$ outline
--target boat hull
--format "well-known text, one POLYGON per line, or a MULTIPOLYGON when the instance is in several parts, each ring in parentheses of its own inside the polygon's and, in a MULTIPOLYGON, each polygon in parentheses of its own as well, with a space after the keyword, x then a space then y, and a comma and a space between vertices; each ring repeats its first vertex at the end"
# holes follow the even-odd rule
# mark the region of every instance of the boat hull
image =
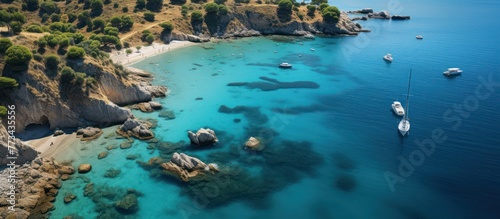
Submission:
POLYGON ((402 136, 404 136, 409 132, 410 128, 410 122, 408 120, 404 119, 403 119, 399 122, 398 129, 399 131, 402 136))
POLYGON ((393 110, 394 113, 399 116, 404 116, 405 112, 404 114, 404 109, 402 107, 400 102, 396 101, 395 100, 391 106, 393 110))

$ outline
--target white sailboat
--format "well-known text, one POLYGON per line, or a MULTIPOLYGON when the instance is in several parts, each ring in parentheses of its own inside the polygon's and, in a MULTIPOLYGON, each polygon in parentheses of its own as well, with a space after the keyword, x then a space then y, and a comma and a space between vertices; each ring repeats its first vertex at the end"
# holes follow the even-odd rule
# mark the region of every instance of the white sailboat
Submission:
POLYGON ((406 106, 405 113, 403 119, 399 122, 398 126, 399 132, 400 132, 402 136, 404 136, 409 132, 410 128, 410 124, 408 116, 409 100, 410 87, 411 75, 412 71, 410 69, 410 73, 408 85, 408 89, 406 101, 406 106))

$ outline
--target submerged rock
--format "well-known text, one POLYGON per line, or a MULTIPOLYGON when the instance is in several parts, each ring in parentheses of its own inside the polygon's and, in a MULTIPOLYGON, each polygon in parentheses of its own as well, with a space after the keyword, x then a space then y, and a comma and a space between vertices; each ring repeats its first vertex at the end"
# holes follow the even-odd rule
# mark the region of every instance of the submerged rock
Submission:
POLYGON ((149 130, 151 127, 153 125, 147 122, 129 118, 116 132, 120 135, 124 137, 135 137, 135 138, 143 140, 155 138, 153 132, 149 130))
POLYGON ((84 128, 77 130, 77 137, 81 137, 81 139, 82 141, 86 141, 95 139, 99 138, 102 134, 103 133, 101 129, 93 127, 88 127, 84 128))
POLYGON ((78 168, 78 172, 81 173, 85 173, 89 172, 92 168, 91 164, 81 164, 78 168))
POLYGON ((175 119, 176 117, 173 111, 171 110, 164 110, 160 112, 158 116, 161 117, 168 119, 168 120, 175 119))
POLYGON ((104 151, 98 154, 98 159, 102 159, 106 157, 107 157, 108 153, 107 151, 104 151))
POLYGON ((258 151, 262 151, 265 147, 266 146, 262 143, 262 139, 253 137, 250 137, 245 143, 245 147, 250 149, 253 150, 258 151))
POLYGON ((75 199, 76 197, 76 195, 71 192, 67 192, 64 197, 64 203, 69 203, 75 199))
POLYGON ((354 177, 350 175, 345 174, 343 175, 338 176, 335 182, 336 187, 344 191, 350 191, 355 188, 356 184, 355 178, 354 177))
POLYGON ((121 170, 112 168, 109 169, 105 172, 104 177, 109 178, 114 178, 118 176, 121 172, 121 170))
POLYGON ((122 212, 127 213, 133 213, 137 211, 138 209, 138 205, 137 196, 134 194, 128 194, 120 200, 116 202, 115 203, 114 205, 116 209, 122 212))
POLYGON ((94 192, 94 185, 93 183, 89 183, 85 185, 84 190, 84 196, 88 196, 93 194, 94 192))
POLYGON ((188 136, 192 144, 203 146, 201 145, 209 145, 214 144, 218 142, 218 139, 213 130, 209 129, 200 128, 196 133, 194 133, 190 131, 188 131, 188 136))

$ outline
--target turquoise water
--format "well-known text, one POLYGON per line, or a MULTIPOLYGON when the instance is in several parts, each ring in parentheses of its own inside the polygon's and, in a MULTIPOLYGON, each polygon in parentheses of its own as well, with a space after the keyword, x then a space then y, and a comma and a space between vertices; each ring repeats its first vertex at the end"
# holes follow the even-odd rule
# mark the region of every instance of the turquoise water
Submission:
MULTIPOLYGON (((412 15, 411 21, 392 21, 372 20, 360 23, 373 32, 354 37, 317 38, 313 40, 283 37, 263 37, 202 44, 148 59, 133 66, 155 73, 154 83, 170 87, 169 97, 157 100, 177 116, 172 121, 158 116, 158 112, 146 114, 135 111, 137 118, 157 118, 158 126, 154 130, 159 140, 172 142, 187 141, 186 132, 208 126, 218 133, 221 142, 210 149, 196 149, 184 143, 179 150, 208 162, 216 162, 223 167, 240 168, 241 173, 194 196, 190 187, 172 180, 152 176, 153 172, 142 168, 135 161, 124 159, 128 154, 139 154, 142 161, 158 155, 158 151, 147 150, 147 143, 135 140, 131 149, 112 149, 107 158, 98 161, 97 154, 111 144, 120 144, 124 140, 104 139, 76 146, 73 151, 60 159, 68 159, 71 153, 76 164, 90 162, 95 168, 85 176, 98 187, 108 186, 104 191, 113 191, 123 195, 128 187, 140 192, 138 213, 123 215, 119 218, 413 218, 498 218, 500 170, 500 130, 493 126, 500 123, 499 107, 500 85, 484 89, 484 81, 492 80, 499 84, 499 26, 494 14, 500 7, 498 2, 447 1, 443 2, 401 1, 399 14, 412 15), (390 105, 395 99, 404 102, 409 69, 413 69, 410 112, 412 126, 409 137, 401 138, 396 128, 400 119, 391 112, 390 105), (266 91, 226 85, 233 82, 264 82, 262 76, 285 82, 310 81, 319 85, 317 89, 300 88, 266 91), (265 153, 255 154, 244 151, 241 146, 250 135, 261 135, 267 142, 265 153), (401 157, 412 162, 413 172, 405 171, 392 190, 385 176, 390 172, 397 175, 401 157), (226 114, 218 112, 220 105, 249 107, 246 114, 226 114), (449 67, 459 67, 465 71, 461 77, 445 78, 440 73, 449 67), (432 139, 439 142, 430 156, 424 155, 419 145, 432 139), (116 178, 106 178, 102 175, 111 167, 122 171, 116 178), (393 53, 394 63, 386 64, 381 58, 385 53, 393 53), (282 62, 294 64, 292 69, 279 69, 276 65, 282 62), (424 35, 423 41, 414 39, 417 34, 424 35), (233 187, 245 188, 250 191, 237 190, 233 187), (236 151, 239 157, 228 156, 236 151)), ((77 178, 64 182, 52 213, 53 219, 76 213, 85 218, 97 218, 96 203, 83 195, 84 179, 77 178), (63 204, 62 195, 71 190, 79 197, 69 204, 63 204)), ((372 6, 376 11, 390 8, 393 2, 341 1, 335 4, 345 11, 372 6)), ((98 205, 103 208, 113 208, 111 199, 103 199, 98 205)), ((106 129, 105 136, 117 128, 106 129)))

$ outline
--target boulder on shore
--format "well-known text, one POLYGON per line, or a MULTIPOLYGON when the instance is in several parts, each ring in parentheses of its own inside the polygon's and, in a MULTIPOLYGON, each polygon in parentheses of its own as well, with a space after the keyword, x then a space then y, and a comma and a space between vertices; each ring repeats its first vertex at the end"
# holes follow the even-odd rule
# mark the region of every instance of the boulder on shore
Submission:
POLYGON ((189 156, 183 153, 179 153, 175 152, 169 162, 163 163, 160 165, 163 169, 163 173, 173 176, 185 182, 187 182, 196 177, 204 174, 205 173, 214 173, 219 172, 218 165, 213 163, 207 165, 203 162, 197 158, 189 156))
POLYGON ((60 130, 56 130, 53 135, 54 137, 65 134, 64 131, 60 130))
POLYGON ((83 141, 87 141, 92 140, 99 138, 102 134, 103 133, 101 129, 93 127, 88 127, 84 128, 77 130, 76 135, 77 133, 77 137, 81 137, 82 142, 83 141))
POLYGON ((134 137, 138 139, 145 140, 154 138, 154 136, 153 132, 149 130, 151 126, 151 124, 147 122, 129 118, 124 124, 120 126, 116 132, 120 135, 127 138, 130 137, 134 137))
POLYGON ((188 131, 188 136, 192 144, 203 146, 201 145, 209 145, 214 144, 218 142, 218 138, 216 136, 214 131, 210 129, 207 129, 201 128, 195 133, 188 131))

